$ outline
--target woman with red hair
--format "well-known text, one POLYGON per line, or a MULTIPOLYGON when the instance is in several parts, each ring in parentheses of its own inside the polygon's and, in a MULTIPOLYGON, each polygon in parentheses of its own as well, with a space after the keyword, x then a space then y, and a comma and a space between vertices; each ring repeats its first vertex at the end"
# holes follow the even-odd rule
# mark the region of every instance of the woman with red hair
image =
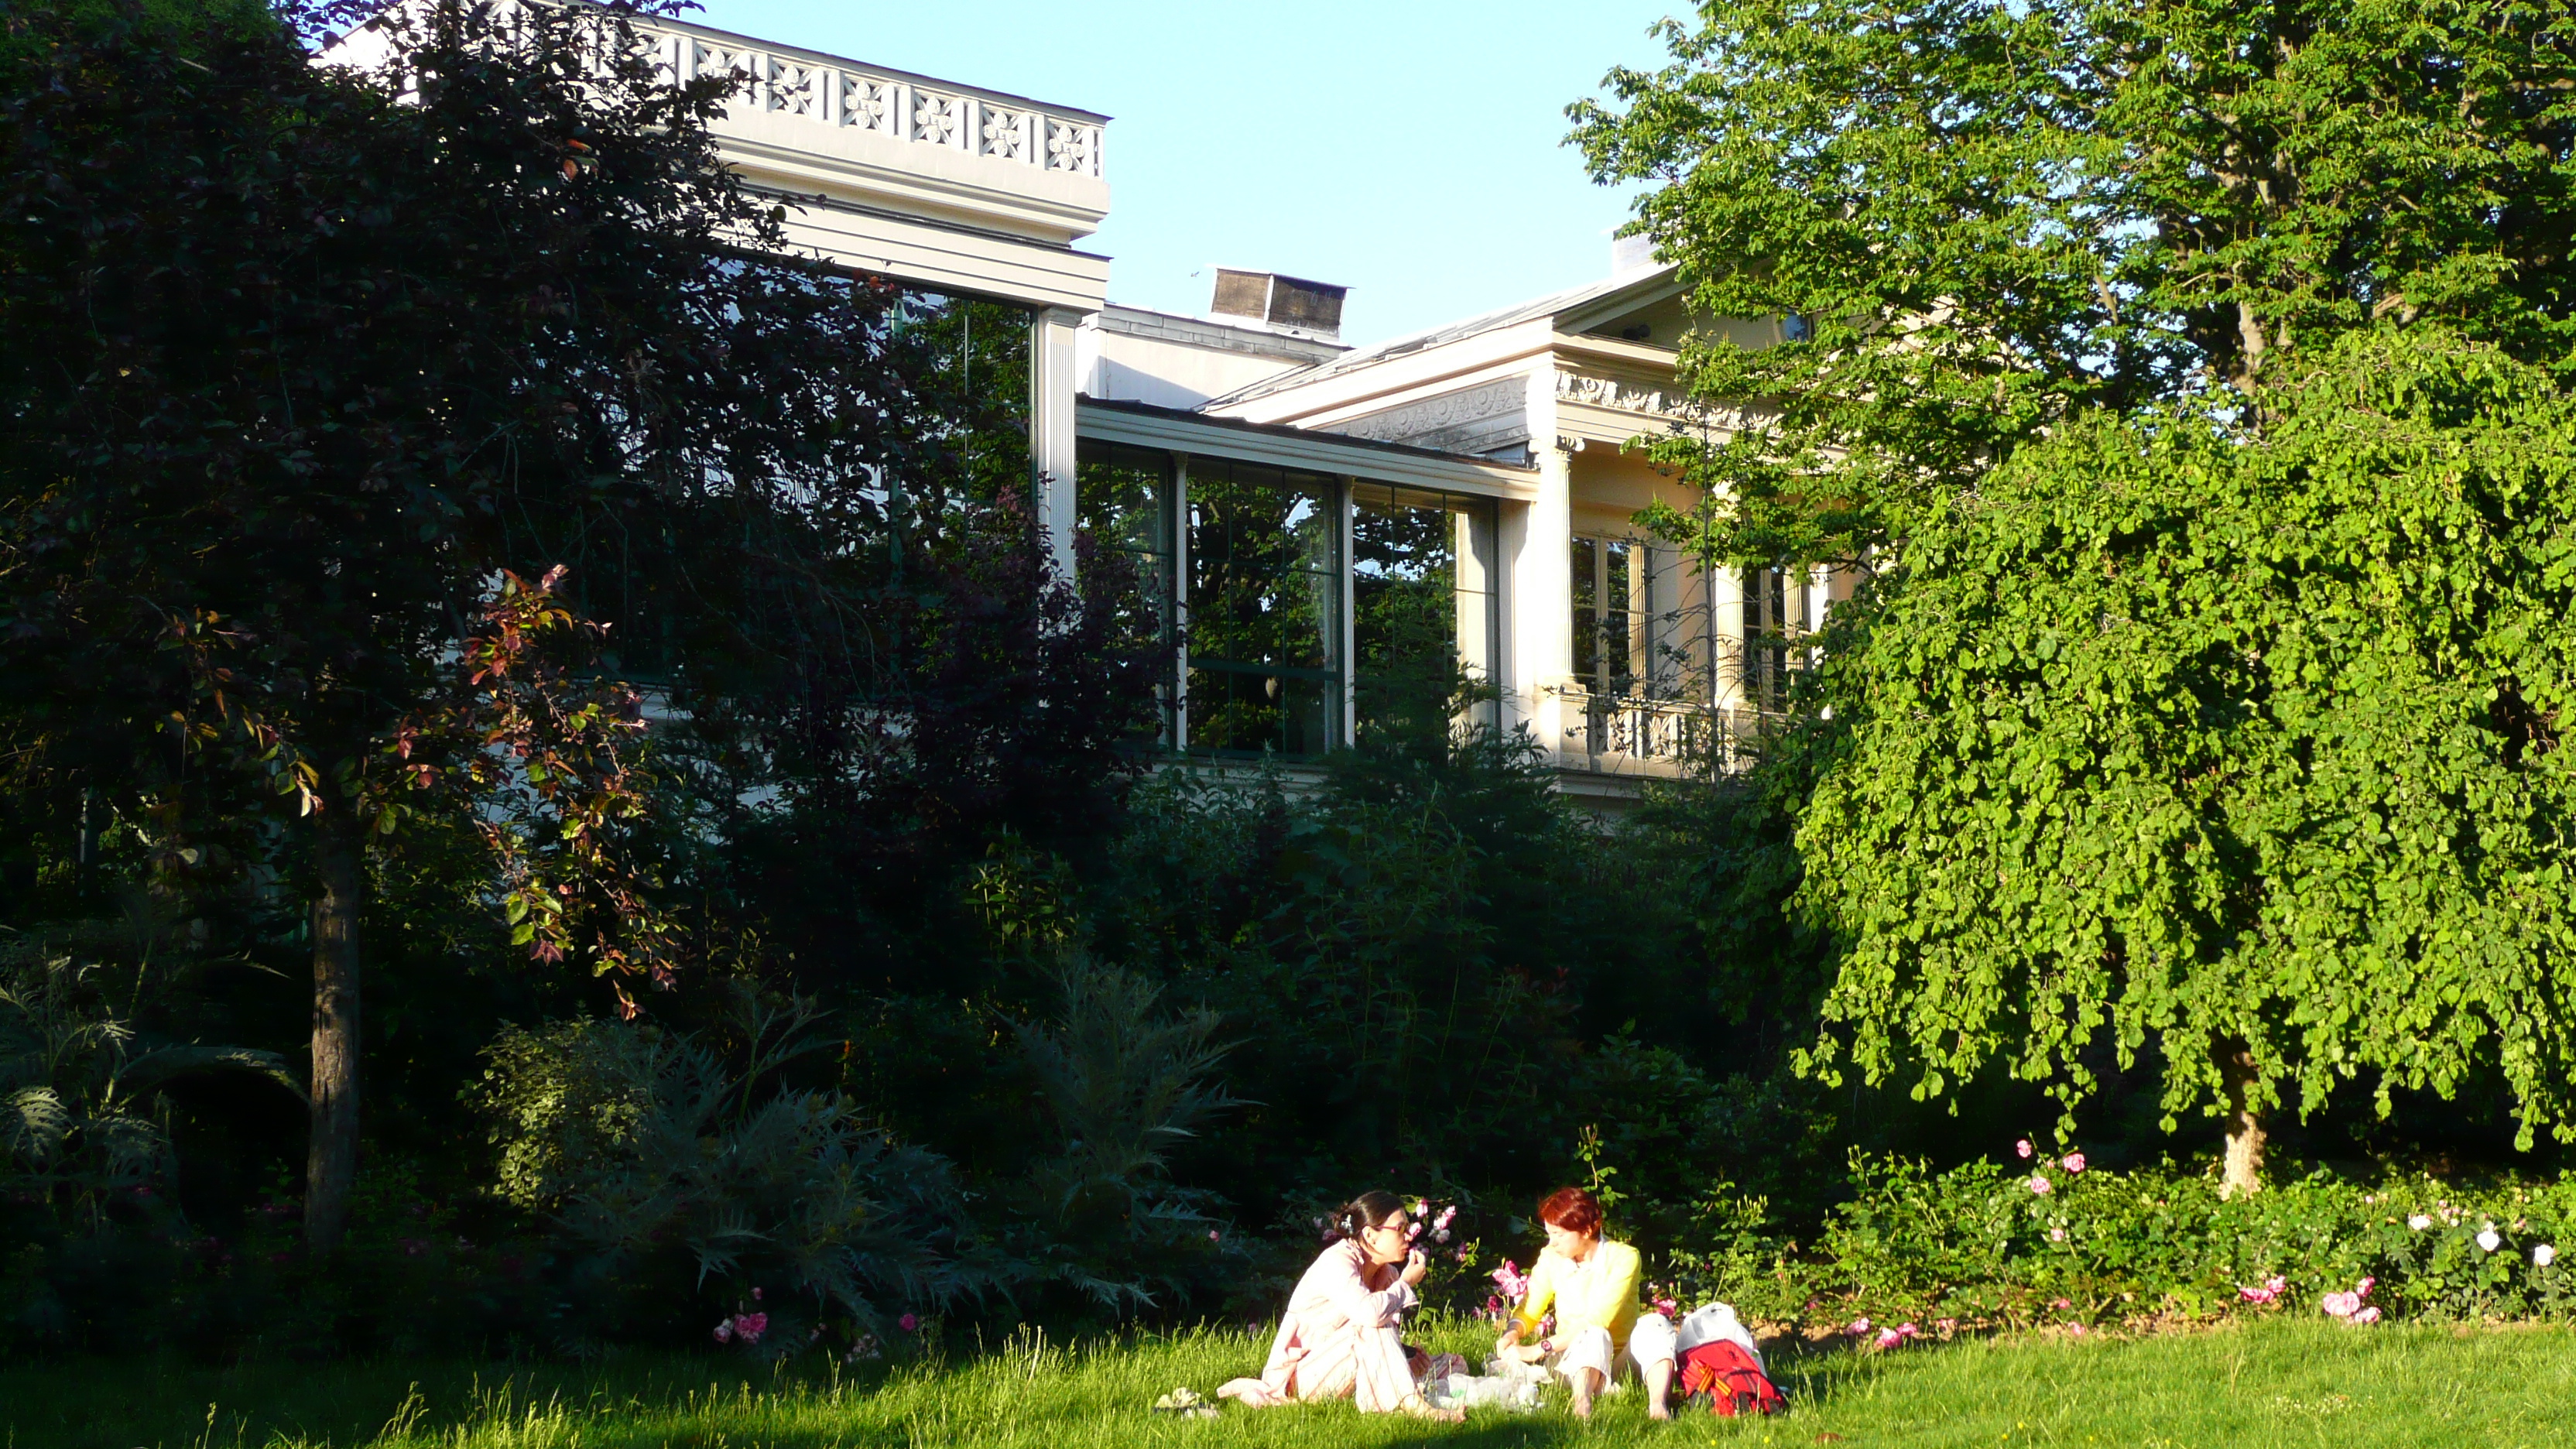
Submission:
POLYGON ((1639 1376, 1647 1388, 1649 1418, 1669 1419, 1669 1395, 1676 1357, 1676 1332, 1664 1314, 1641 1310, 1641 1260, 1634 1247, 1602 1238, 1602 1211, 1596 1198, 1580 1188, 1565 1187, 1545 1198, 1538 1210, 1548 1241, 1531 1271, 1528 1290, 1516 1316, 1497 1342, 1497 1354, 1533 1362, 1552 1354, 1551 1367, 1568 1381, 1577 1417, 1589 1418, 1595 1398, 1617 1374, 1639 1376), (1527 1344, 1552 1306, 1557 1320, 1553 1337, 1527 1344))

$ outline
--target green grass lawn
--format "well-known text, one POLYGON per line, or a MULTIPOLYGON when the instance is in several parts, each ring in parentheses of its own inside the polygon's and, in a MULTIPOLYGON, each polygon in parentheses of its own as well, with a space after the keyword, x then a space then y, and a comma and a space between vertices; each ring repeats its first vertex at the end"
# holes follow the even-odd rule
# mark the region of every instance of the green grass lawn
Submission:
MULTIPOLYGON (((21 1364, 0 1368, 0 1429, 7 1449, 264 1449, 323 1445, 482 1449, 830 1449, 834 1446, 1336 1446, 1613 1446, 1717 1442, 1868 1445, 2433 1446, 2448 1449, 2576 1443, 2576 1333, 2554 1328, 2462 1332, 2291 1321, 2130 1341, 2029 1340, 1912 1347, 1885 1355, 1829 1352, 1776 1362, 1796 1405, 1787 1418, 1736 1424, 1693 1413, 1672 1427, 1647 1424, 1635 1391, 1608 1400, 1592 1427, 1571 1420, 1558 1401, 1532 1416, 1483 1415, 1458 1428, 1358 1415, 1345 1406, 1225 1411, 1217 1422, 1170 1420, 1147 1411, 1154 1397, 1184 1383, 1203 1392, 1258 1365, 1261 1343, 1239 1332, 1209 1331, 1069 1350, 1028 1340, 950 1371, 748 1373, 707 1359, 633 1357, 591 1367, 446 1364, 252 1365, 220 1370, 143 1360, 21 1364)), ((1427 1334, 1435 1347, 1469 1347, 1476 1328, 1453 1323, 1427 1334)))

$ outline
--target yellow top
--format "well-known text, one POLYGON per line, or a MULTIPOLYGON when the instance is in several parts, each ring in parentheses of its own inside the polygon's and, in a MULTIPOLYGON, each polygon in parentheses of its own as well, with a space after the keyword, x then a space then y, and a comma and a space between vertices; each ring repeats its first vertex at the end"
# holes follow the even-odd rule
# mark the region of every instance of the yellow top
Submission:
POLYGON ((1613 1357, 1624 1349, 1640 1310, 1641 1259, 1635 1248, 1604 1238, 1581 1264, 1550 1251, 1543 1250, 1532 1268, 1527 1294, 1517 1314, 1524 1340, 1533 1336, 1541 1318, 1553 1304, 1556 1310, 1558 1337, 1583 1328, 1607 1328, 1613 1341, 1613 1357))

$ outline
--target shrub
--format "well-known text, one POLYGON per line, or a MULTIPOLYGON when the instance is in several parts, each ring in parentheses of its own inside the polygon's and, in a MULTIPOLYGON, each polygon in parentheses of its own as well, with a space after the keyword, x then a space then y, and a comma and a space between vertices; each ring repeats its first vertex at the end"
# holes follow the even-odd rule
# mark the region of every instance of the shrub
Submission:
POLYGON ((1748 1309, 1807 1326, 1868 1321, 2000 1327, 2131 1325, 2316 1309, 2370 1281, 2361 1303, 2394 1318, 2449 1322, 2565 1315, 2568 1306, 2557 1249, 2576 1224, 2576 1182, 2502 1179, 2472 1185, 2397 1174, 2362 1182, 2318 1171, 2252 1196, 2222 1197, 2211 1174, 2166 1164, 2123 1173, 2088 1167, 2078 1155, 2035 1154, 2027 1163, 1972 1163, 1937 1174, 1917 1161, 1853 1154, 1850 1197, 1833 1211, 1813 1244, 1764 1243, 1777 1254, 1770 1277, 1754 1277, 1738 1243, 1733 1278, 1709 1286, 1741 1292, 1748 1309), (1781 1303, 1784 1285, 1803 1295, 1781 1303))
POLYGON ((997 1284, 990 1263, 979 1261, 949 1165, 933 1153, 897 1145, 861 1124, 852 1101, 836 1090, 803 1090, 781 1079, 792 1063, 819 1047, 811 1010, 800 1002, 782 1010, 743 1007, 728 1051, 700 1036, 612 1020, 565 1021, 536 1032, 508 1029, 488 1052, 490 1067, 472 1095, 496 1124, 501 1194, 518 1207, 550 1214, 561 1234, 567 1317, 555 1330, 571 1346, 614 1336, 696 1337, 725 1324, 725 1339, 765 1355, 801 1348, 831 1332, 854 1347, 885 1330, 903 1306, 941 1307, 997 1284), (729 1326, 757 1313, 762 1328, 739 1335, 729 1326))

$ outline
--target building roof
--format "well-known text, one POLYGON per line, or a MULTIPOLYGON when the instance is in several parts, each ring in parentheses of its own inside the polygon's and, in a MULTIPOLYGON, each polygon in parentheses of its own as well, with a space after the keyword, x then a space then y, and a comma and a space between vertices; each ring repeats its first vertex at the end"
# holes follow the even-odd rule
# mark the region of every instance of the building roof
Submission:
POLYGON ((1595 305, 1626 291, 1660 290, 1669 287, 1675 268, 1666 265, 1647 270, 1631 271, 1425 331, 1352 350, 1331 360, 1269 377, 1203 404, 1209 410, 1232 405, 1535 319, 1597 309, 1595 305))
POLYGON ((1077 398, 1077 431, 1081 436, 1160 446, 1329 473, 1346 472, 1388 482, 1522 498, 1535 488, 1539 470, 1531 465, 1283 424, 1262 423, 1128 400, 1084 398, 1077 398))

